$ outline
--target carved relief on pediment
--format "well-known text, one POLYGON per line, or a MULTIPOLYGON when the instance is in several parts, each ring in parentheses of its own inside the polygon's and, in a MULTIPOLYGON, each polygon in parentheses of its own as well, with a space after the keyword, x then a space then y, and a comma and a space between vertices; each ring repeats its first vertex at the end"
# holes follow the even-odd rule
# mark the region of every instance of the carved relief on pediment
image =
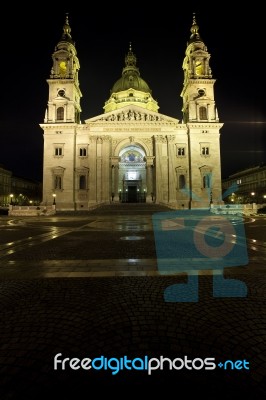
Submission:
POLYGON ((116 113, 109 113, 105 115, 98 119, 98 121, 116 121, 114 122, 121 121, 159 121, 163 120, 162 116, 160 115, 150 114, 149 112, 145 112, 134 110, 128 109, 130 110, 123 111, 116 113))
POLYGON ((131 122, 142 124, 143 123, 149 123, 153 124, 159 122, 163 122, 169 124, 178 124, 179 121, 175 118, 162 114, 158 113, 154 111, 139 107, 135 106, 125 106, 127 107, 120 108, 91 118, 84 121, 86 124, 95 123, 102 123, 100 122, 107 123, 123 123, 127 124, 131 122))

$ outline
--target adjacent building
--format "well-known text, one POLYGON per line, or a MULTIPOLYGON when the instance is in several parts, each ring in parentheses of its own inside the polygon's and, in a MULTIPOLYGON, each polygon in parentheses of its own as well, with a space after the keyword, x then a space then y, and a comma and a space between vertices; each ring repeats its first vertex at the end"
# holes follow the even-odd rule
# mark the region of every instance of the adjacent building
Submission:
POLYGON ((42 184, 34 180, 29 179, 13 175, 13 172, 5 168, 4 165, 0 165, 0 207, 6 207, 11 204, 18 205, 36 205, 40 204, 42 197, 42 184))
POLYGON ((6 207, 10 203, 11 183, 12 172, 4 167, 5 166, 1 164, 0 167, 0 207, 6 207))
POLYGON ((230 175, 229 177, 223 180, 222 185, 223 190, 226 201, 233 203, 251 203, 266 204, 266 164, 262 162, 262 164, 252 167, 247 168, 230 175))
POLYGON ((112 201, 117 202, 154 202, 164 204, 174 208, 188 208, 209 207, 210 203, 220 204, 222 191, 221 182, 220 139, 220 131, 223 125, 219 120, 214 93, 215 82, 210 65, 210 55, 199 33, 199 28, 194 15, 183 63, 184 81, 179 93, 183 100, 182 121, 159 112, 159 105, 153 97, 151 88, 141 76, 136 57, 131 45, 125 57, 122 75, 114 84, 110 91, 110 96, 103 106, 103 113, 92 118, 86 119, 83 124, 80 119, 82 94, 78 75, 80 65, 68 18, 66 18, 61 39, 57 44, 52 55, 52 69, 47 80, 49 91, 47 107, 44 120, 40 125, 43 130, 44 144, 43 175, 43 204, 50 204, 56 196, 57 209, 66 210, 83 210, 112 201))
POLYGON ((11 201, 14 205, 40 205, 42 198, 42 185, 40 182, 22 177, 16 176, 12 176, 11 181, 11 192, 10 192, 12 196, 11 201))

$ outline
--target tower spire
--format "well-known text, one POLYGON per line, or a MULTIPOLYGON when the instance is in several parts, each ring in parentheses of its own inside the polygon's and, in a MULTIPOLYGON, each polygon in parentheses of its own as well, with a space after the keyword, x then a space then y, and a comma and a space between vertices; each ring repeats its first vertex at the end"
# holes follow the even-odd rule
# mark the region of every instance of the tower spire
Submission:
POLYGON ((67 41, 73 43, 73 42, 71 34, 71 28, 69 24, 69 20, 68 13, 66 13, 65 22, 63 26, 63 31, 61 39, 63 41, 67 41))
POLYGON ((130 67, 135 70, 135 72, 139 74, 139 71, 136 65, 137 60, 135 55, 132 50, 132 44, 130 41, 129 45, 129 49, 128 53, 125 58, 125 66, 124 71, 125 69, 125 68, 130 67))
POLYGON ((197 14, 193 13, 193 20, 192 25, 190 31, 191 31, 190 42, 190 43, 196 41, 200 41, 201 39, 199 32, 199 27, 196 21, 196 15, 197 14))

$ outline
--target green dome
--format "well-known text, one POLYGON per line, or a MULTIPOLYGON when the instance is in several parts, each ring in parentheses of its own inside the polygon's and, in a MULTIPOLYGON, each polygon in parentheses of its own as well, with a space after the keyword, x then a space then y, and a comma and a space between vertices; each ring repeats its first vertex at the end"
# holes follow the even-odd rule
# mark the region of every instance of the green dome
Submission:
POLYGON ((136 66, 136 58, 130 46, 129 52, 125 58, 125 66, 122 72, 122 78, 118 79, 111 90, 111 94, 127 90, 131 88, 142 92, 151 93, 151 90, 148 85, 140 76, 139 70, 136 66))
POLYGON ((148 85, 136 72, 132 71, 128 71, 128 73, 124 74, 123 75, 119 80, 117 80, 113 87, 111 91, 111 93, 115 93, 119 92, 124 91, 131 88, 137 90, 144 92, 151 93, 151 91, 148 85))

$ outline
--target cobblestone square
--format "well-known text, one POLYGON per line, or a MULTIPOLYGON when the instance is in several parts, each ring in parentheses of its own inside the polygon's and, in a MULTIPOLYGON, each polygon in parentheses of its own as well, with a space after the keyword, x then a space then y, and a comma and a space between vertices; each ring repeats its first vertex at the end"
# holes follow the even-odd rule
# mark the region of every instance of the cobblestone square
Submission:
MULTIPOLYGON (((111 205, 81 214, 59 214, 54 217, 12 219, 6 215, 1 217, 2 230, 0 252, 0 305, 1 309, 0 332, 0 399, 29 399, 52 398, 80 398, 85 389, 89 394, 94 386, 100 394, 108 386, 111 393, 118 393, 128 386, 136 390, 146 386, 151 392, 158 387, 168 390, 171 385, 191 395, 195 389, 207 399, 222 397, 228 399, 242 398, 265 399, 266 358, 265 347, 266 340, 265 319, 265 242, 259 240, 261 229, 265 229, 265 221, 245 221, 249 258, 249 265, 225 269, 225 279, 240 279, 247 285, 248 295, 244 298, 214 298, 212 291, 212 273, 202 270, 199 276, 199 302, 165 302, 163 296, 166 287, 173 284, 186 283, 187 274, 160 275, 157 267, 154 237, 151 220, 153 213, 167 211, 164 207, 152 205, 111 205), (167 360, 163 370, 157 368, 149 376, 146 370, 124 369, 113 375, 110 369, 95 371, 90 370, 54 369, 54 358, 60 352, 63 358, 122 358, 127 355, 128 359, 158 358, 162 356, 171 360, 188 358, 189 360, 212 358, 224 365, 227 360, 248 362, 249 369, 216 368, 212 371, 202 368, 169 370, 167 360), (257 242, 252 242, 258 229, 257 242)), ((194 365, 201 365, 199 360, 194 365)))

